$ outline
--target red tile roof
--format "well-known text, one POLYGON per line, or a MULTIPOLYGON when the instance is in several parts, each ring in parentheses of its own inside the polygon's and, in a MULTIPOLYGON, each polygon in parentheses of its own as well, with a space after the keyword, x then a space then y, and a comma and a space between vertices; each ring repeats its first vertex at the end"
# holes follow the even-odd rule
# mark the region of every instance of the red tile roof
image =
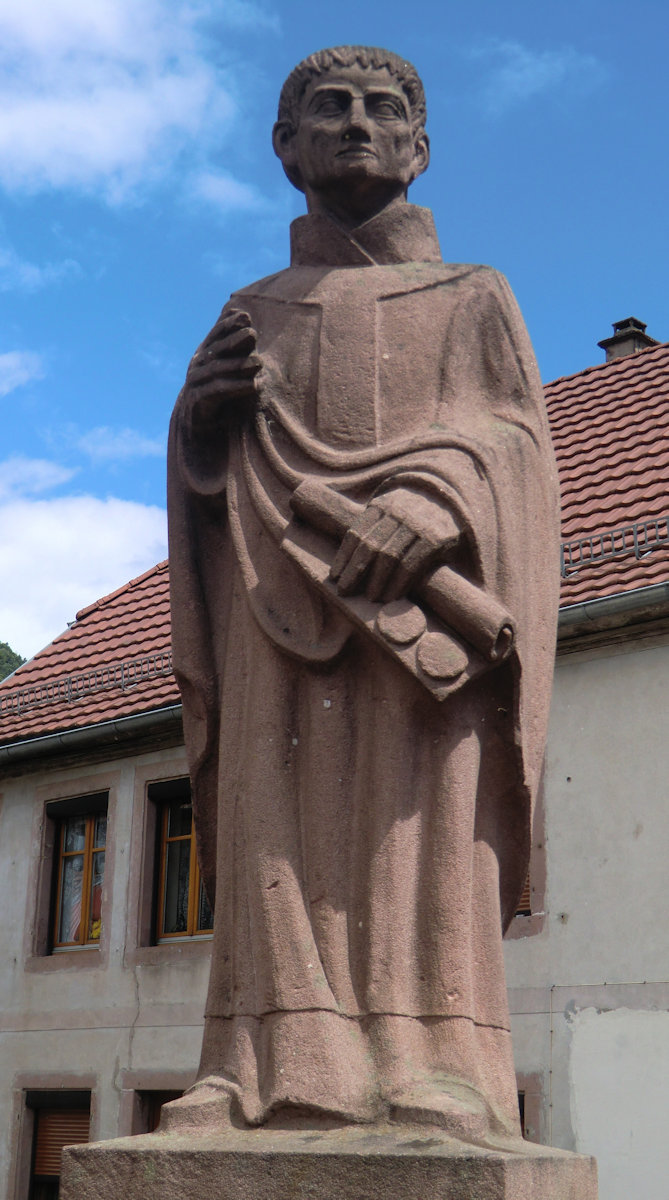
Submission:
POLYGON ((0 745, 137 714, 178 703, 179 694, 171 667, 168 563, 164 562, 77 613, 74 624, 0 685, 0 745))
MULTIPOLYGON (((546 385, 545 393, 560 476, 562 499, 562 538, 568 542, 629 527, 624 539, 625 553, 568 570, 561 587, 561 606, 602 598, 669 580, 669 543, 652 550, 643 557, 635 557, 632 525, 657 520, 659 525, 647 528, 647 549, 655 542, 669 539, 669 343, 596 366, 546 385)), ((574 561, 611 549, 611 538, 605 538, 603 547, 597 538, 592 547, 573 548, 574 561)), ((623 547, 623 536, 616 537, 616 548, 623 547)), ((643 529, 636 530, 643 542, 643 529)))
MULTIPOLYGON (((582 371, 549 384, 545 390, 561 481, 563 512, 563 537, 566 542, 669 515, 669 343, 582 371)), ((179 695, 171 669, 168 564, 164 562, 78 613, 74 624, 0 686, 0 745, 145 712, 178 703, 179 695)), ((638 559, 632 550, 620 556, 583 565, 563 578, 561 597, 562 606, 643 587, 669 579, 669 545, 638 559)), ((669 531, 664 523, 658 533, 669 540, 669 531)))

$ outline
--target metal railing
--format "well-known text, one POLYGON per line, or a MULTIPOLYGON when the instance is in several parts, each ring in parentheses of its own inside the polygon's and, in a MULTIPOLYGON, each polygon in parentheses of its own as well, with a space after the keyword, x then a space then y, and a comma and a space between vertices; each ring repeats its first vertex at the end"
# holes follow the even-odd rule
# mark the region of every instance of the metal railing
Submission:
POLYGON ((103 664, 88 671, 17 688, 0 695, 0 717, 21 715, 24 711, 56 704, 73 703, 95 693, 115 689, 126 692, 149 680, 172 674, 172 658, 170 648, 152 654, 131 659, 103 664))
POLYGON ((584 566, 632 554, 638 559, 643 559, 657 549, 669 545, 669 516, 637 522, 562 543, 561 548, 561 576, 566 577, 584 566))
MULTIPOLYGON (((168 676, 173 673, 171 649, 161 651, 127 660, 106 663, 87 671, 16 688, 0 694, 0 716, 17 716, 27 711, 56 704, 71 704, 95 693, 116 689, 126 692, 151 679, 168 676)), ((637 522, 561 543, 561 575, 566 578, 583 567, 631 554, 641 560, 659 548, 669 546, 669 516, 637 522)))

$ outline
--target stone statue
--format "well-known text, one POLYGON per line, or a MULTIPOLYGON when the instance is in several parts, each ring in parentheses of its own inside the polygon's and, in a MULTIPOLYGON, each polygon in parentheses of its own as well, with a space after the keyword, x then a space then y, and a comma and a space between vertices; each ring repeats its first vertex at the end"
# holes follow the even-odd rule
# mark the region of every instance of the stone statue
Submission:
POLYGON ((424 91, 413 66, 391 52, 363 47, 339 47, 314 54, 293 70, 282 90, 273 144, 289 180, 306 195, 308 213, 291 225, 291 267, 236 292, 193 358, 173 416, 169 456, 169 505, 174 663, 181 688, 199 854, 208 895, 215 908, 213 955, 199 1083, 165 1110, 163 1128, 245 1126, 284 1123, 423 1123, 475 1141, 519 1133, 501 940, 517 904, 528 867, 530 815, 542 763, 554 649, 558 583, 557 482, 539 377, 526 331, 505 280, 488 267, 444 264, 430 211, 407 203, 407 187, 429 164, 424 91))

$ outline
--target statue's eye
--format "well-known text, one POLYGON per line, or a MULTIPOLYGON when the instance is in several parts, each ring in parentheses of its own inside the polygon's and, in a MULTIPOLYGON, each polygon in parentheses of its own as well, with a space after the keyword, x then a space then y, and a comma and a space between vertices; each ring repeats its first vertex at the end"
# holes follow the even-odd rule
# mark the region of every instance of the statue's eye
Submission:
POLYGON ((320 96, 316 104, 315 110, 319 115, 328 116, 336 116, 342 113, 346 106, 347 98, 333 94, 320 96))
POLYGON ((390 99, 380 98, 375 100, 372 106, 374 115, 383 119, 401 119, 405 116, 404 112, 399 103, 390 99))

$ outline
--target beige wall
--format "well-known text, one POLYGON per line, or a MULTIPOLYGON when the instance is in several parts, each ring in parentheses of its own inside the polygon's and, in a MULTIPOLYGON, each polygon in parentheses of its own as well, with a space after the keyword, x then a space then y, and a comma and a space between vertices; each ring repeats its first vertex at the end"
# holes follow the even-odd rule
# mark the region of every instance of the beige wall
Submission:
POLYGON ((199 939, 162 946, 143 946, 139 911, 143 892, 150 892, 152 881, 144 878, 147 868, 146 783, 187 774, 183 750, 173 749, 92 767, 37 772, 1 782, 0 839, 4 869, 0 881, 0 958, 0 1196, 12 1200, 17 1196, 16 1161, 22 1120, 21 1103, 23 1088, 90 1087, 94 1093, 91 1136, 105 1138, 129 1131, 131 1091, 186 1087, 193 1080, 199 1057, 211 942, 199 939), (109 831, 103 902, 103 930, 100 948, 49 955, 39 953, 40 856, 44 857, 43 834, 46 802, 108 789, 109 793, 109 831))
POLYGON ((541 1141, 598 1155, 601 1200, 628 1200, 629 1195, 643 1195, 644 1200, 666 1200, 669 1171, 669 1139, 658 1131, 657 1111, 669 1112, 669 939, 666 932, 667 850, 669 843, 669 643, 666 637, 563 656, 557 662, 547 761, 544 831, 547 868, 543 929, 532 936, 506 941, 506 957, 517 1066, 520 1072, 538 1073, 542 1078, 541 1141))
MULTIPOLYGON (((532 1119, 535 1140, 598 1155, 601 1200, 666 1199, 669 1159, 662 1117, 669 1111, 669 950, 665 916, 669 830, 667 727, 669 708, 669 638, 571 654, 558 659, 547 761, 545 809, 535 831, 533 874, 544 919, 519 918, 506 952, 517 1070, 540 1095, 532 1119)), ((171 749, 90 767, 36 772, 0 782, 0 838, 3 866, 0 889, 0 1196, 17 1200, 16 1159, 20 1138, 22 1089, 64 1085, 93 1089, 92 1136, 105 1138, 130 1130, 132 1089, 176 1088, 190 1083, 197 1065, 211 943, 199 941, 162 947, 142 946, 142 898, 148 892, 146 783, 187 773, 182 749, 171 749), (51 800, 109 788, 109 856, 106 869, 103 938, 100 949, 48 956, 39 952, 39 893, 45 804, 51 800)))

